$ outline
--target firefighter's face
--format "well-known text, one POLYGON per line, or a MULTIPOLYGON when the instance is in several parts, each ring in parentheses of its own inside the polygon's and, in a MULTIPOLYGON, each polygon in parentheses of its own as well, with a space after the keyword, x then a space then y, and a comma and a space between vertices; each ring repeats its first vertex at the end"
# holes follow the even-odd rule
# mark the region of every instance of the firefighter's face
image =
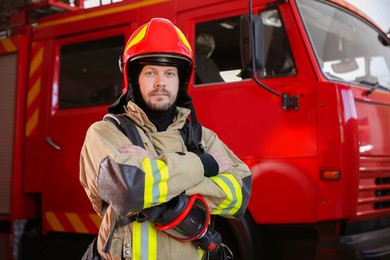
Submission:
POLYGON ((169 109, 175 102, 177 97, 179 85, 178 68, 171 66, 165 66, 147 65, 143 67, 143 68, 139 76, 139 81, 140 91, 143 98, 148 107, 153 110, 158 111, 165 111, 169 109))

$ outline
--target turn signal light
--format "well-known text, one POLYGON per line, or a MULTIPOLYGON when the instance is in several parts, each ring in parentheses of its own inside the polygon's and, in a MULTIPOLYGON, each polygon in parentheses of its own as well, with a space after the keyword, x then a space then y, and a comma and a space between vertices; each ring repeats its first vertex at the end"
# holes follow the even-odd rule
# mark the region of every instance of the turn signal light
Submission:
POLYGON ((320 179, 323 180, 336 181, 340 180, 341 176, 341 175, 340 171, 330 170, 322 170, 320 173, 320 179))

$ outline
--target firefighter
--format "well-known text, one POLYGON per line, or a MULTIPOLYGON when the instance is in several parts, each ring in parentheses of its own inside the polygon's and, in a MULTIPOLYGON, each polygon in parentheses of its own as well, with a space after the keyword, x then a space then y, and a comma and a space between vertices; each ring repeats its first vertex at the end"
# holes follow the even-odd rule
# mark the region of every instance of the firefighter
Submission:
MULTIPOLYGON (((183 225, 184 221, 175 223, 178 218, 167 222, 149 219, 148 210, 168 205, 182 196, 197 199, 184 200, 183 209, 191 208, 189 212, 201 211, 204 216, 198 217, 203 221, 209 222, 208 214, 240 219, 246 209, 251 191, 251 171, 211 130, 201 126, 200 130, 201 142, 198 149, 191 151, 182 133, 187 131, 187 136, 198 136, 189 134, 193 129, 182 130, 189 121, 197 122, 192 100, 187 91, 187 86, 194 69, 194 61, 191 47, 182 32, 168 20, 161 18, 155 18, 140 27, 130 36, 121 59, 121 65, 124 83, 124 91, 120 98, 108 108, 111 115, 125 115, 136 126, 137 134, 142 140, 141 144, 134 145, 119 127, 106 119, 91 125, 86 134, 80 157, 80 180, 95 210, 102 218, 97 241, 97 249, 102 259, 206 259, 208 249, 201 246, 198 238, 204 237, 207 229, 202 226, 210 224, 203 222, 201 229, 202 234, 185 234, 182 228, 175 229, 174 225, 183 225), (178 236, 172 234, 178 231, 184 233, 178 236)), ((174 207, 169 206, 163 210, 178 210, 174 207)))

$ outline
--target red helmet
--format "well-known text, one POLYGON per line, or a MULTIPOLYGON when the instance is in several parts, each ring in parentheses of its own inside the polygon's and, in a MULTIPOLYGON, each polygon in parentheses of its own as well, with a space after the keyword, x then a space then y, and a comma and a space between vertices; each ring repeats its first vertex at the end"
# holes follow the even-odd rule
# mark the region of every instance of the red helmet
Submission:
MULTIPOLYGON (((153 18, 150 22, 145 24, 140 27, 132 34, 128 40, 121 60, 121 64, 123 76, 123 87, 122 96, 126 94, 126 102, 132 98, 132 86, 138 82, 138 78, 140 71, 140 65, 148 64, 168 66, 174 66, 178 67, 180 84, 179 88, 187 94, 187 86, 193 70, 193 55, 191 47, 183 33, 169 20, 161 18, 153 18)), ((178 102, 181 97, 179 92, 178 102)), ((120 103, 124 103, 123 99, 120 103)))

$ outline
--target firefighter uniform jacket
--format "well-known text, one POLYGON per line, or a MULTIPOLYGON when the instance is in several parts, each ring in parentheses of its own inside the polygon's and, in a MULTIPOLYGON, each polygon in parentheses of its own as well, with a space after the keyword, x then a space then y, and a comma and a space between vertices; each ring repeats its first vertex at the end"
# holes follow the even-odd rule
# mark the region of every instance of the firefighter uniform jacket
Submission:
POLYGON ((116 225, 117 218, 113 219, 112 214, 113 209, 121 217, 130 216, 144 209, 164 203, 184 192, 187 195, 201 194, 209 206, 211 214, 237 218, 242 216, 247 206, 251 190, 251 173, 248 167, 229 150, 213 131, 202 127, 202 137, 209 152, 221 151, 229 156, 237 166, 232 168, 228 171, 212 177, 204 177, 204 167, 196 153, 188 152, 180 132, 191 110, 178 107, 176 118, 166 131, 158 132, 155 127, 148 119, 145 113, 134 102, 128 102, 126 113, 135 123, 147 150, 156 154, 157 159, 143 158, 139 156, 132 156, 120 153, 118 149, 131 141, 112 123, 107 121, 100 121, 91 125, 86 134, 86 138, 81 151, 80 164, 80 180, 91 202, 94 209, 102 218, 97 245, 99 252, 104 259, 184 259, 188 260, 197 259, 202 259, 204 252, 196 247, 193 242, 180 242, 170 237, 165 233, 155 229, 155 224, 150 221, 140 222, 134 221, 123 227, 116 225), (103 252, 103 248, 109 236, 111 227, 115 228, 108 253, 103 252), (108 203, 108 207, 103 206, 108 203))

